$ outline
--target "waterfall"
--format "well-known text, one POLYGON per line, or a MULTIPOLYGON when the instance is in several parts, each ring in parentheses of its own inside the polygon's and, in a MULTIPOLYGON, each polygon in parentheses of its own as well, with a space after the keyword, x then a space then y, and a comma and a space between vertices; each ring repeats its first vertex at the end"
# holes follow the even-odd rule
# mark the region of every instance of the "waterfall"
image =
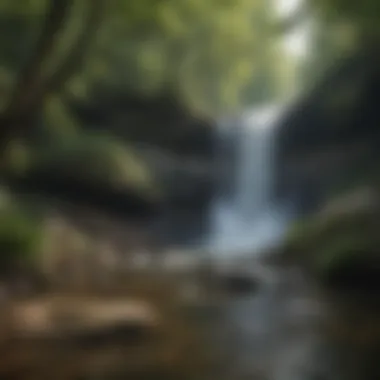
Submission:
POLYGON ((222 181, 214 200, 211 213, 211 247, 213 252, 218 255, 255 254, 279 242, 284 234, 289 217, 286 207, 275 202, 274 195, 275 166, 273 162, 276 136, 276 130, 283 107, 279 106, 267 106, 241 116, 237 121, 221 123, 218 134, 219 148, 217 153, 218 166, 221 170, 222 181), (232 161, 233 165, 226 165, 232 161))

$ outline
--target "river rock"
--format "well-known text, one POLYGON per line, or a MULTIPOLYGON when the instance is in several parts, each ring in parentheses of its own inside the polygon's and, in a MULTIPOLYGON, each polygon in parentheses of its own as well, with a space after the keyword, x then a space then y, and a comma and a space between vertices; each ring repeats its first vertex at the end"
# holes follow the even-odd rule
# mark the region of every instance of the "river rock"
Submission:
POLYGON ((128 343, 129 339, 148 335, 159 325, 159 316, 155 309, 149 304, 139 300, 120 299, 122 300, 87 298, 57 297, 50 299, 35 300, 20 302, 12 307, 11 318, 13 332, 16 337, 42 339, 71 339, 75 341, 89 340, 93 343, 98 340, 102 342, 108 339, 112 340, 116 337, 128 343))
POLYGON ((220 278, 220 282, 223 289, 232 294, 243 294, 252 292, 257 288, 258 284, 258 279, 254 277, 241 273, 230 273, 220 278))
POLYGON ((379 196, 373 187, 362 186, 364 187, 357 188, 327 203, 316 216, 321 219, 328 219, 349 216, 359 213, 368 213, 378 209, 379 205, 379 196))
POLYGON ((222 291, 232 295, 240 295, 244 294, 251 293, 258 287, 261 282, 259 277, 255 272, 248 270, 243 270, 239 268, 230 268, 227 270, 217 272, 214 276, 214 280, 216 284, 222 291))

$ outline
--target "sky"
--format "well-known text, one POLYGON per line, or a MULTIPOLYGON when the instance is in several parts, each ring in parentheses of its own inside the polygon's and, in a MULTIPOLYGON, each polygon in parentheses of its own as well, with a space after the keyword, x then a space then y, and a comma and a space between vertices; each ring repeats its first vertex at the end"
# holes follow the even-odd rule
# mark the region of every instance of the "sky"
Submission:
MULTIPOLYGON (((306 23, 295 28, 292 32, 285 36, 284 41, 285 47, 289 53, 297 57, 302 58, 307 54, 310 36, 311 32, 310 27, 311 26, 306 23)), ((292 15, 302 4, 306 0, 275 0, 276 4, 279 14, 284 17, 288 17, 292 15)))
POLYGON ((277 6, 279 13, 284 14, 282 15, 286 16, 290 14, 294 11, 302 4, 302 0, 277 0, 277 6))

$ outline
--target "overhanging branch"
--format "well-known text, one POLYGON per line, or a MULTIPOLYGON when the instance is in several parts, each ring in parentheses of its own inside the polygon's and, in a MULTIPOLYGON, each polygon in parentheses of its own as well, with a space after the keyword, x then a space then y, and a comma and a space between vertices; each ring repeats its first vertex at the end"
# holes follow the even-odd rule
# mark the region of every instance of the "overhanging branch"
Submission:
POLYGON ((71 0, 52 0, 43 25, 39 39, 32 55, 20 75, 8 105, 5 110, 3 116, 6 119, 11 119, 17 115, 22 114, 27 105, 29 100, 33 95, 41 80, 42 74, 42 68, 44 63, 53 49, 58 35, 64 25, 73 1, 71 0))

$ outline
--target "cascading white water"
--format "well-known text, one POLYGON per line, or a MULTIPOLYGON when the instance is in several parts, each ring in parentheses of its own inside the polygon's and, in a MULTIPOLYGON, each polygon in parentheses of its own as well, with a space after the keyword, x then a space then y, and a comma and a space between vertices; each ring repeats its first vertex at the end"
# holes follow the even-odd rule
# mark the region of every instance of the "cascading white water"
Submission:
POLYGON ((273 154, 276 130, 282 107, 278 106, 268 106, 242 116, 237 123, 221 126, 220 132, 223 136, 224 143, 230 139, 235 146, 236 157, 234 173, 228 173, 226 182, 222 186, 229 186, 228 192, 221 189, 216 197, 212 210, 211 246, 214 253, 220 255, 255 254, 276 243, 283 237, 288 219, 288 212, 282 207, 273 201, 274 180, 275 172, 273 161, 273 154), (232 128, 238 128, 235 139, 230 138, 235 134, 230 132, 232 128), (234 182, 228 185, 228 180, 234 182))

